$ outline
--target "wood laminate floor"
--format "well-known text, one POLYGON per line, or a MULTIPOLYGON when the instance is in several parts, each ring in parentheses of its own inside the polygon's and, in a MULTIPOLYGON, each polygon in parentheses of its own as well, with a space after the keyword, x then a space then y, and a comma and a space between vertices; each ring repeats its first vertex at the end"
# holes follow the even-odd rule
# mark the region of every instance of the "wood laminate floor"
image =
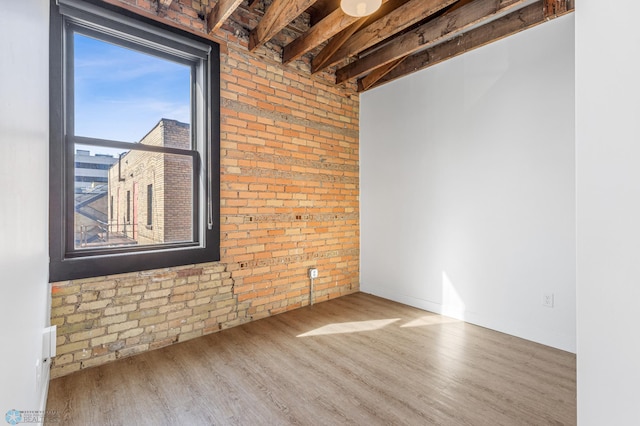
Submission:
POLYGON ((254 322, 200 338, 79 372, 51 381, 47 409, 61 414, 60 423, 66 425, 389 425, 569 425, 576 423, 576 388, 575 355, 362 293, 358 293, 254 322))

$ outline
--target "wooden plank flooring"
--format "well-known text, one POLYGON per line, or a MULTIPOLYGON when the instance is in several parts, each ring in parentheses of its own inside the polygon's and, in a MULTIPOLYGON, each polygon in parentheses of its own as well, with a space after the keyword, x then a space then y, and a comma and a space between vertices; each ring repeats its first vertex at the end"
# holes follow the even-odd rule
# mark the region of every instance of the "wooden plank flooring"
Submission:
POLYGON ((229 329, 218 333, 79 372, 51 381, 47 408, 60 414, 65 425, 479 425, 570 425, 576 423, 576 388, 575 355, 362 293, 358 293, 229 329))

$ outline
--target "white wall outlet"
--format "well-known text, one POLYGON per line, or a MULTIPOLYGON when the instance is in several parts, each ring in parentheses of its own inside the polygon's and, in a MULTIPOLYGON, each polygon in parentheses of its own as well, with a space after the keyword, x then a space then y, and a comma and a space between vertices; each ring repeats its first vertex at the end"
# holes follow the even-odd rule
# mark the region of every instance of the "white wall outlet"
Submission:
POLYGON ((543 296, 543 300, 542 302, 543 306, 549 307, 552 308, 554 307, 554 294, 552 293, 544 293, 543 296))
POLYGON ((317 278, 319 273, 318 274, 318 269, 314 268, 310 268, 312 269, 309 269, 309 278, 313 279, 317 278))

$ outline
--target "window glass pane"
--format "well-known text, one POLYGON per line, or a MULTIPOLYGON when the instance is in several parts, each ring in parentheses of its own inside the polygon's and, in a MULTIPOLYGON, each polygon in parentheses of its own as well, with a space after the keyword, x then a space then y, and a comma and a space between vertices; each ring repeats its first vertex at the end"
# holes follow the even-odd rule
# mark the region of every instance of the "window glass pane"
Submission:
POLYGON ((138 142, 163 118, 176 120, 187 124, 191 123, 191 67, 186 65, 132 50, 74 32, 74 104, 75 135, 95 138, 128 142, 138 142))
POLYGON ((97 3, 86 8, 75 1, 52 2, 51 25, 51 71, 50 98, 52 104, 50 158, 51 191, 50 196, 50 278, 54 281, 136 271, 143 265, 145 270, 219 260, 219 84, 219 46, 211 41, 155 21, 139 21, 135 15, 117 15, 117 7, 102 10, 97 3))
POLYGON ((169 243, 192 242, 194 233, 193 214, 194 205, 193 180, 194 173, 193 156, 159 153, 136 150, 124 151, 114 155, 101 153, 101 148, 76 145, 74 235, 76 249, 88 249, 150 245, 169 243))

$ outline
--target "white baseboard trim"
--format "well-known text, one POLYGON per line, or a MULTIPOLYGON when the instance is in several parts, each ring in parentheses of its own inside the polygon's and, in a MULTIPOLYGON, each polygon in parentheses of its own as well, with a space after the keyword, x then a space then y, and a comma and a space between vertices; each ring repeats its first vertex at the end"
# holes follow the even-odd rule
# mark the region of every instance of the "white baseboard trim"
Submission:
POLYGON ((575 336, 568 336, 561 333, 547 331, 533 330, 521 324, 512 323, 506 327, 503 321, 473 312, 445 310, 442 304, 419 298, 407 295, 397 294, 390 290, 375 288, 368 288, 363 289, 361 284, 361 291, 370 294, 420 309, 456 319, 496 331, 572 353, 576 353, 576 346, 566 343, 575 340, 575 336), (523 330, 529 330, 525 334, 523 330))
MULTIPOLYGON (((49 385, 50 379, 50 375, 51 359, 47 359, 43 364, 42 368, 43 372, 39 386, 40 391, 39 400, 39 406, 38 410, 46 415, 46 407, 48 396, 49 385)), ((43 421, 42 423, 36 423, 39 425, 43 425, 43 421)))

